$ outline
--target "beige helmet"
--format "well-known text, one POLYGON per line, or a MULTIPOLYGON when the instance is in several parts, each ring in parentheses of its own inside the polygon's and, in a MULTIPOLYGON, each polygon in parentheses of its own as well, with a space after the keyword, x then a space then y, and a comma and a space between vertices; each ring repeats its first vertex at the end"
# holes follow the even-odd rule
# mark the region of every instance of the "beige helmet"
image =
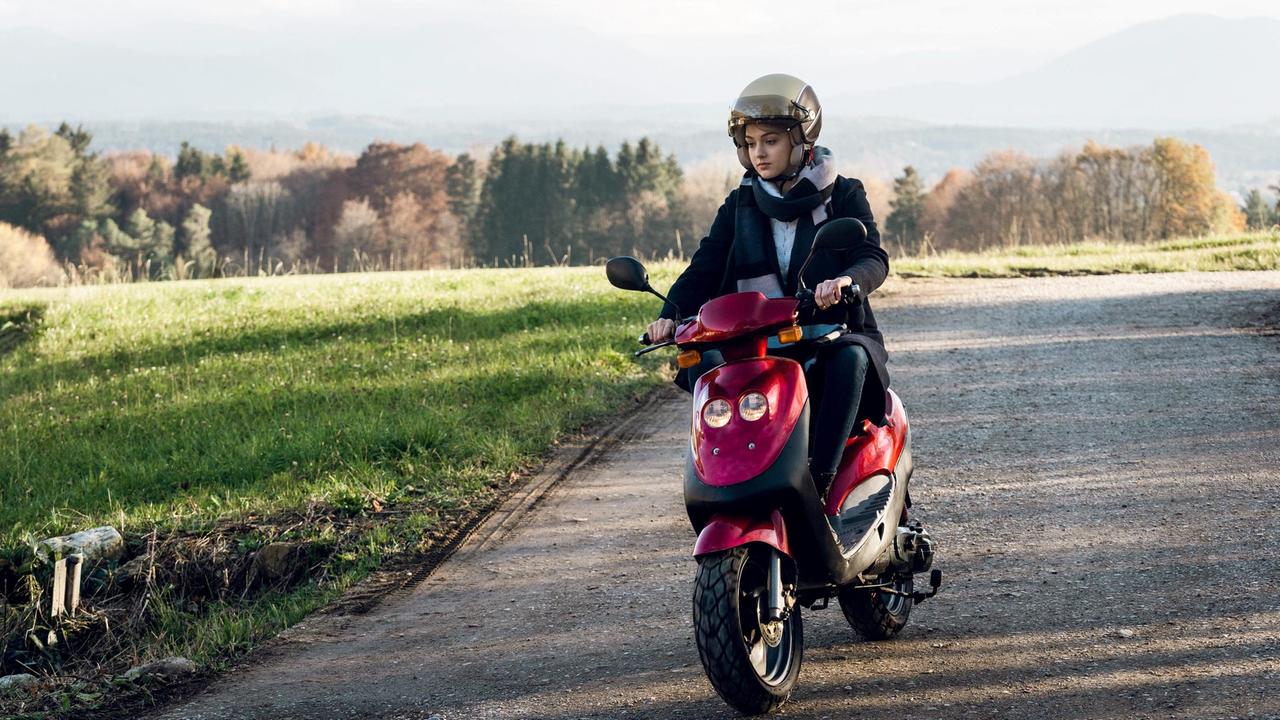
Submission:
POLYGON ((786 175, 793 175, 799 171, 820 133, 822 123, 820 102, 811 86, 794 76, 783 74, 769 74, 754 80, 740 93, 730 113, 728 131, 736 147, 739 160, 748 171, 753 169, 746 145, 746 126, 752 123, 775 123, 788 128, 793 149, 786 175))

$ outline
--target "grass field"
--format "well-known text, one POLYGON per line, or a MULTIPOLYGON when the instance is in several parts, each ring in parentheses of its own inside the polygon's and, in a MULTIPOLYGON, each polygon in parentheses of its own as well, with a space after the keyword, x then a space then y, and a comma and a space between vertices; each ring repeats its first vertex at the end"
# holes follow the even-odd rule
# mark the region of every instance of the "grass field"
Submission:
POLYGON ((306 277, 93 287, 0 293, 0 326, 9 317, 9 331, 0 340, 0 537, 6 545, 106 522, 136 533, 157 524, 197 527, 225 514, 262 513, 315 501, 338 504, 390 503, 407 491, 447 505, 533 461, 556 436, 618 406, 621 400, 659 383, 658 359, 639 366, 629 357, 636 335, 658 307, 657 299, 608 287, 599 267, 306 277))
POLYGON ((895 257, 892 262, 893 273, 903 276, 991 277, 1203 271, 1280 269, 1280 232, 1240 234, 1175 240, 1141 245, 1088 243, 1066 246, 1028 246, 995 249, 974 253, 946 252, 924 256, 895 257))

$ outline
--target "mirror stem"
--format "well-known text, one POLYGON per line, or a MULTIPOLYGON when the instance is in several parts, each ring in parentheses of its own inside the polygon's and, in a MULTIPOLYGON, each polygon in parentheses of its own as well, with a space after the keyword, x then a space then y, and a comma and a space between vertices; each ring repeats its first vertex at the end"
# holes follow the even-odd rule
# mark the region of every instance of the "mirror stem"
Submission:
POLYGON ((811 249, 801 267, 797 276, 798 289, 804 290, 808 289, 803 278, 809 264, 813 257, 815 248, 811 248, 811 249))
POLYGON ((678 317, 683 318, 684 316, 679 307, 662 294, 658 292, 650 285, 646 284, 646 290, 660 299, 676 308, 678 317))

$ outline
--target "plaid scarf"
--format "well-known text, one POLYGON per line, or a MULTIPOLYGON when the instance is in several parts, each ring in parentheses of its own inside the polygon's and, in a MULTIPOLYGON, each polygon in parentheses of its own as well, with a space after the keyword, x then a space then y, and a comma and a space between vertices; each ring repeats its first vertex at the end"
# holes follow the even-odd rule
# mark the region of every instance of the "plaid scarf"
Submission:
POLYGON ((794 285, 799 263, 795 261, 796 253, 807 253, 816 232, 816 226, 827 219, 827 210, 836 175, 833 157, 828 148, 814 147, 813 162, 802 168, 797 181, 784 195, 773 182, 760 179, 754 171, 747 171, 740 185, 753 189, 750 194, 740 193, 735 218, 735 236, 732 259, 738 291, 760 291, 768 297, 781 297, 794 285), (770 219, 797 223, 788 277, 782 279, 777 268, 777 256, 770 219))

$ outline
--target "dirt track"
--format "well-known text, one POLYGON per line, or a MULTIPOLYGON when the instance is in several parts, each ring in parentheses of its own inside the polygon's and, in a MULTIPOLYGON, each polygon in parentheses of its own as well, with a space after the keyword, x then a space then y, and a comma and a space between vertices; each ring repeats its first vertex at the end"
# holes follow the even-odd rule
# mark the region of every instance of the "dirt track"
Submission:
MULTIPOLYGON (((947 573, 942 595, 917 607, 904 634, 889 643, 857 642, 836 608, 805 614, 807 648, 800 684, 782 716, 800 718, 1280 717, 1280 326, 1280 272, 973 281, 896 280, 878 299, 877 314, 890 341, 894 386, 907 404, 915 433, 914 510, 941 543, 938 565, 947 573)), ((157 718, 733 718, 703 676, 691 634, 692 535, 683 513, 679 486, 687 419, 687 396, 666 392, 634 412, 593 446, 565 448, 541 475, 427 581, 364 615, 313 617, 198 696, 157 718)))

